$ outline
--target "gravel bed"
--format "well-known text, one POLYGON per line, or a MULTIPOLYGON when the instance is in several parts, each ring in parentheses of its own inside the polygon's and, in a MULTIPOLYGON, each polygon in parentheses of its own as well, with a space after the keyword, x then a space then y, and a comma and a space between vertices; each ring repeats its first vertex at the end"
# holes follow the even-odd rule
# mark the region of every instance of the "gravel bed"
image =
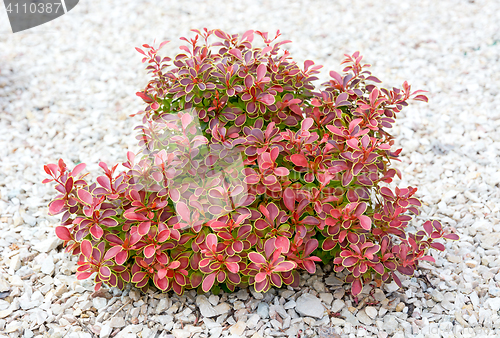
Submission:
POLYGON ((85 0, 65 16, 24 33, 10 34, 6 13, 0 10, 0 337, 164 337, 474 337, 500 337, 500 128, 500 4, 497 0, 351 1, 193 1, 85 0), (343 54, 360 50, 387 87, 400 86, 405 79, 416 88, 430 91, 430 103, 415 103, 400 113, 394 133, 397 144, 404 147, 402 162, 396 164, 403 171, 403 180, 395 182, 399 187, 416 186, 424 207, 412 226, 432 217, 455 229, 462 240, 446 243, 446 253, 432 252, 437 264, 423 264, 416 276, 403 280, 404 290, 391 283, 376 289, 366 286, 357 304, 328 265, 313 276, 304 275, 301 289, 272 289, 265 295, 244 289, 233 294, 197 295, 193 290, 182 295, 153 293, 143 294, 134 289, 107 289, 94 294, 92 282, 75 280, 76 259, 65 254, 53 231, 59 217, 47 217, 47 203, 56 191, 40 183, 45 177, 42 166, 63 157, 69 165, 84 161, 95 178, 100 160, 112 163, 124 161, 127 149, 135 150, 133 127, 140 118, 127 116, 143 108, 135 93, 148 81, 135 46, 154 41, 173 40, 163 51, 164 55, 176 54, 180 36, 187 36, 190 28, 221 28, 232 33, 253 29, 273 32, 280 28, 284 38, 294 41, 288 48, 299 63, 309 58, 325 66, 324 80, 329 69, 339 71, 343 54))

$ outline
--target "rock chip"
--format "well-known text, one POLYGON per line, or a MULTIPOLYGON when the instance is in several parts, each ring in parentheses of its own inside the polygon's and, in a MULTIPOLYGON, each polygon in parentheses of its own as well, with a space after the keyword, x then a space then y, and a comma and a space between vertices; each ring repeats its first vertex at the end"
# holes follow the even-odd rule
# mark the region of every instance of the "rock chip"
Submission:
POLYGON ((373 294, 374 299, 379 302, 381 302, 385 300, 386 298, 385 294, 381 289, 377 288, 376 288, 373 294))
POLYGON ((176 329, 172 330, 173 337, 178 338, 189 338, 191 334, 188 330, 184 329, 176 329))
POLYGON ((166 298, 161 298, 156 307, 156 313, 159 314, 163 312, 168 309, 168 299, 166 298))
POLYGON ((126 324, 125 319, 121 317, 114 317, 109 320, 109 324, 108 325, 112 328, 120 328, 125 326, 126 324))
POLYGON ((256 313, 261 317, 259 318, 265 319, 269 317, 269 306, 267 303, 261 302, 258 305, 256 313))
POLYGON ((373 322, 369 316, 367 314, 365 310, 362 310, 357 313, 356 318, 362 323, 366 325, 372 325, 373 323, 373 322))
POLYGON ((397 291, 399 288, 399 286, 395 283, 397 282, 392 281, 392 282, 388 284, 384 284, 384 287, 386 291, 390 293, 393 292, 397 291))
POLYGON ((390 334, 395 332, 400 326, 400 325, 395 316, 391 315, 386 315, 384 318, 384 322, 383 327, 384 331, 385 331, 390 334))
POLYGON ((21 262, 20 255, 18 254, 11 257, 10 262, 10 268, 12 273, 20 269, 21 267, 21 262))
POLYGON ((250 287, 249 288, 250 292, 254 298, 258 300, 261 300, 265 297, 264 296, 262 292, 257 292, 253 286, 252 286, 250 287))
POLYGON ((344 301, 340 300, 341 299, 336 299, 333 303, 332 308, 331 306, 331 311, 335 312, 339 312, 341 309, 345 307, 345 305, 344 301))
POLYGON ((214 306, 216 306, 218 304, 219 300, 219 296, 215 295, 210 295, 208 299, 209 302, 214 306))
POLYGON ((497 244, 500 243, 500 233, 490 233, 486 235, 482 235, 480 245, 485 249, 494 249, 497 244))
POLYGON ((333 300, 333 294, 329 293, 326 293, 324 292, 319 294, 320 299, 326 304, 329 305, 331 305, 333 300))
POLYGON ((202 316, 209 318, 212 317, 217 316, 218 313, 215 309, 204 295, 198 295, 196 299, 196 304, 200 310, 202 316))
POLYGON ((324 293, 326 291, 325 284, 322 282, 318 280, 315 280, 312 285, 315 290, 319 293, 324 293))
POLYGON ((13 311, 12 309, 8 309, 4 310, 1 310, 0 313, 0 319, 5 318, 11 315, 13 311))
POLYGON ((250 316, 247 321, 246 324, 249 329, 252 329, 257 326, 258 323, 261 318, 259 314, 254 314, 250 316))
POLYGON ((432 299, 436 302, 442 302, 444 300, 444 296, 441 292, 436 289, 434 289, 431 294, 432 299))
POLYGON ((55 294, 54 292, 55 297, 59 297, 63 295, 64 293, 68 291, 68 289, 65 283, 62 284, 60 284, 55 290, 55 294))
POLYGON ((248 290, 246 289, 241 289, 236 293, 236 297, 239 299, 244 301, 248 299, 249 295, 248 290))
POLYGON ((96 297, 91 301, 93 302, 93 306, 98 310, 102 309, 102 308, 106 307, 107 303, 107 302, 106 298, 100 297, 96 297))
POLYGON ((246 328, 246 324, 244 321, 240 320, 237 323, 230 327, 232 328, 228 329, 230 330, 231 334, 239 336, 241 336, 244 332, 246 328))
POLYGON ((55 266, 54 262, 53 257, 49 255, 43 262, 41 266, 41 272, 47 275, 52 275, 55 269, 55 266))
POLYGON ((365 309, 366 314, 372 319, 373 319, 377 316, 378 312, 376 308, 371 306, 367 306, 365 309))
POLYGON ((130 290, 129 295, 130 298, 135 302, 139 300, 140 298, 140 292, 137 290, 130 290))
POLYGON ((295 311, 303 316, 319 318, 323 317, 325 309, 320 300, 316 297, 310 294, 306 293, 307 294, 302 294, 298 299, 297 297, 295 311))
POLYGON ((99 335, 100 338, 108 338, 112 332, 112 328, 107 324, 103 324, 101 327, 99 335))
POLYGON ((330 286, 342 286, 344 283, 345 282, 341 280, 332 274, 325 279, 325 283, 330 286))
POLYGON ((493 298, 489 298, 485 301, 484 305, 488 304, 490 309, 495 312, 500 310, 500 299, 499 297, 495 297, 493 298))
POLYGON ((50 237, 33 246, 33 248, 37 251, 44 253, 46 253, 54 249, 63 243, 63 241, 57 237, 50 237))

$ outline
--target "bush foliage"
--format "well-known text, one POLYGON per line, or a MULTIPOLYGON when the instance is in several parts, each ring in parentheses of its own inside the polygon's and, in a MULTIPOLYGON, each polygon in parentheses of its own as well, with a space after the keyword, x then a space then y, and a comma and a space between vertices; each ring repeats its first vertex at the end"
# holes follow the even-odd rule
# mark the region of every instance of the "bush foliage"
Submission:
POLYGON ((55 230, 72 254, 79 255, 77 277, 82 280, 95 274, 96 290, 104 284, 121 288, 129 282, 146 289, 153 285, 162 291, 173 290, 180 295, 186 289, 197 288, 200 293, 222 286, 230 290, 238 286, 253 285, 258 292, 284 285, 299 286, 299 270, 313 274, 319 261, 332 262, 335 272, 345 271, 355 297, 366 283, 395 280, 401 286, 397 273, 412 276, 420 260, 434 261, 426 253, 429 248, 444 250, 444 245, 435 240, 442 238, 457 240, 458 235, 446 233, 438 221, 427 221, 417 233, 408 233, 407 227, 421 204, 414 196, 417 189, 412 187, 391 189, 387 186, 400 171, 390 167, 391 160, 398 159, 401 149, 392 152, 393 138, 387 131, 409 99, 427 101, 427 97, 404 82, 401 89, 390 90, 377 87, 380 81, 369 72, 359 52, 345 56, 343 73, 330 72, 330 79, 317 90, 312 84, 321 67, 308 59, 301 68, 281 46, 289 41, 278 41, 279 31, 273 39, 263 32, 249 31, 240 36, 207 29, 196 32, 194 39, 180 38, 187 43, 173 60, 158 54, 159 48, 147 44, 138 49, 152 77, 143 91, 137 93, 146 104, 141 125, 137 126, 140 154, 128 153, 123 172, 100 162, 104 174, 90 184, 81 173, 86 164, 80 164, 70 171, 62 160, 43 167, 59 193, 48 206, 51 214, 62 214, 62 224, 55 230), (252 46, 255 37, 261 38, 260 47, 252 46))

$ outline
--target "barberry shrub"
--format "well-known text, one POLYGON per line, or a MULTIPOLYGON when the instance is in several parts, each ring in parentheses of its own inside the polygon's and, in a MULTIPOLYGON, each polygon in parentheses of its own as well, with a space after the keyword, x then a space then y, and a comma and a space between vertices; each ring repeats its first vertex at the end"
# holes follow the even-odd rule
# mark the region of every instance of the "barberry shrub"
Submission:
POLYGON ((249 30, 241 36, 206 29, 196 31, 193 39, 180 38, 187 43, 173 60, 158 54, 165 41, 156 48, 147 44, 138 49, 152 78, 143 91, 136 93, 146 104, 141 125, 137 126, 140 153, 128 152, 123 172, 100 162, 104 174, 90 184, 81 173, 86 164, 79 164, 70 171, 62 160, 43 167, 59 193, 49 204, 50 215, 62 214, 62 224, 55 230, 71 254, 79 256, 77 274, 78 280, 94 276, 97 290, 103 284, 120 288, 130 282, 143 289, 153 286, 163 291, 173 290, 180 295, 186 289, 198 288, 199 293, 222 287, 232 291, 238 286, 252 285, 259 292, 284 285, 299 286, 299 270, 315 273, 317 262, 332 263, 335 272, 344 273, 355 297, 366 283, 393 280, 401 286, 397 273, 412 276, 420 260, 435 261, 425 253, 431 248, 442 251, 446 248, 436 240, 442 238, 457 240, 459 236, 445 232, 439 221, 426 221, 420 231, 409 233, 407 227, 421 204, 414 196, 417 189, 412 187, 391 189, 387 186, 400 171, 390 167, 391 160, 397 160, 401 149, 392 152, 393 138, 387 131, 409 99, 428 101, 419 90, 412 92, 406 81, 400 89, 377 88, 378 79, 371 75, 358 52, 345 57, 343 73, 330 72, 331 79, 316 90, 312 83, 321 67, 308 60, 302 68, 292 60, 288 51, 279 48, 288 41, 277 42, 279 31, 273 39, 263 32, 249 30), (252 46, 254 37, 261 37, 260 47, 252 46))

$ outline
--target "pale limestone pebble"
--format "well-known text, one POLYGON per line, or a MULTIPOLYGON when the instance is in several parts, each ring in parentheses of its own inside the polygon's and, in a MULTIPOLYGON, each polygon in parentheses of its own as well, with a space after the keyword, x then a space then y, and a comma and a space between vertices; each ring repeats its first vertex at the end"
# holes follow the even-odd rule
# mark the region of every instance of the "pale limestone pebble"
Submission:
POLYGON ((9 271, 11 275, 21 268, 21 258, 19 254, 15 255, 10 258, 10 269, 9 271))
POLYGON ((395 308, 395 311, 398 312, 402 312, 405 307, 405 303, 401 302, 397 304, 395 308))
POLYGON ((161 298, 156 306, 155 311, 158 315, 159 314, 163 312, 169 308, 169 300, 166 298, 161 298))
POLYGON ((262 302, 260 302, 257 307, 256 313, 263 319, 265 319, 269 317, 269 304, 262 302))
POLYGON ((293 300, 289 300, 291 301, 286 302, 283 306, 286 310, 295 308, 296 304, 297 303, 293 300))
POLYGON ((138 290, 132 289, 131 291, 130 289, 129 296, 132 300, 132 301, 137 302, 140 298, 140 291, 138 290))
POLYGON ((107 305, 107 299, 102 297, 96 297, 92 299, 93 303, 93 306, 98 310, 104 309, 107 305))
POLYGON ((346 306, 344 302, 345 301, 339 300, 341 299, 336 299, 333 303, 331 309, 331 311, 335 312, 339 312, 340 310, 346 306))
POLYGON ((431 294, 432 299, 437 302, 440 302, 444 300, 444 297, 442 293, 436 289, 434 289, 431 294))
POLYGON ((324 293, 319 293, 319 296, 320 298, 325 304, 330 305, 332 304, 333 299, 333 295, 332 293, 328 293, 322 292, 324 293))
POLYGON ((326 278, 324 283, 330 286, 341 286, 345 283, 333 274, 332 274, 326 278))
POLYGON ((300 314, 304 316, 319 318, 323 317, 325 310, 324 306, 322 305, 320 300, 316 297, 310 294, 306 293, 297 298, 296 303, 295 311, 300 314))
POLYGON ((247 321, 246 324, 247 325, 249 329, 251 329, 255 328, 261 319, 262 318, 258 315, 260 314, 254 314, 250 316, 247 321))
POLYGON ((334 298, 337 299, 341 299, 343 298, 345 294, 345 290, 342 288, 335 290, 335 292, 333 294, 334 298))
POLYGON ((36 244, 33 248, 37 251, 44 253, 47 253, 54 249, 58 246, 62 244, 63 242, 62 240, 55 236, 51 236, 46 239, 36 244))
POLYGON ((281 296, 286 300, 289 300, 295 293, 294 291, 290 290, 284 290, 281 292, 281 296))
POLYGON ((241 301, 235 301, 233 304, 233 309, 236 310, 244 309, 245 308, 245 304, 241 301))
POLYGON ((248 289, 244 288, 242 289, 241 289, 236 293, 236 297, 241 300, 244 301, 245 301, 249 298, 248 289))
POLYGON ((376 308, 371 306, 367 306, 365 309, 366 314, 372 319, 375 319, 376 315, 377 317, 378 312, 376 308))
POLYGON ((233 335, 240 336, 242 335, 246 328, 246 323, 240 320, 229 328, 229 330, 233 335))
POLYGON ((400 289, 396 282, 392 281, 393 282, 384 284, 384 288, 388 293, 394 292, 400 289))
POLYGON ((263 293, 261 292, 257 292, 253 286, 251 286, 250 288, 249 286, 250 292, 254 298, 258 300, 262 300, 264 297, 263 293))
POLYGON ((367 314, 364 309, 357 312, 356 317, 362 324, 368 325, 372 325, 373 321, 372 320, 367 314))
POLYGON ((214 306, 216 306, 218 304, 219 300, 219 296, 214 295, 210 295, 208 298, 208 301, 214 306))
POLYGON ((315 280, 312 284, 313 288, 319 293, 324 293, 326 291, 325 284, 319 280, 315 280))
POLYGON ((10 290, 10 285, 8 281, 3 278, 3 276, 0 276, 0 292, 6 292, 10 290))

